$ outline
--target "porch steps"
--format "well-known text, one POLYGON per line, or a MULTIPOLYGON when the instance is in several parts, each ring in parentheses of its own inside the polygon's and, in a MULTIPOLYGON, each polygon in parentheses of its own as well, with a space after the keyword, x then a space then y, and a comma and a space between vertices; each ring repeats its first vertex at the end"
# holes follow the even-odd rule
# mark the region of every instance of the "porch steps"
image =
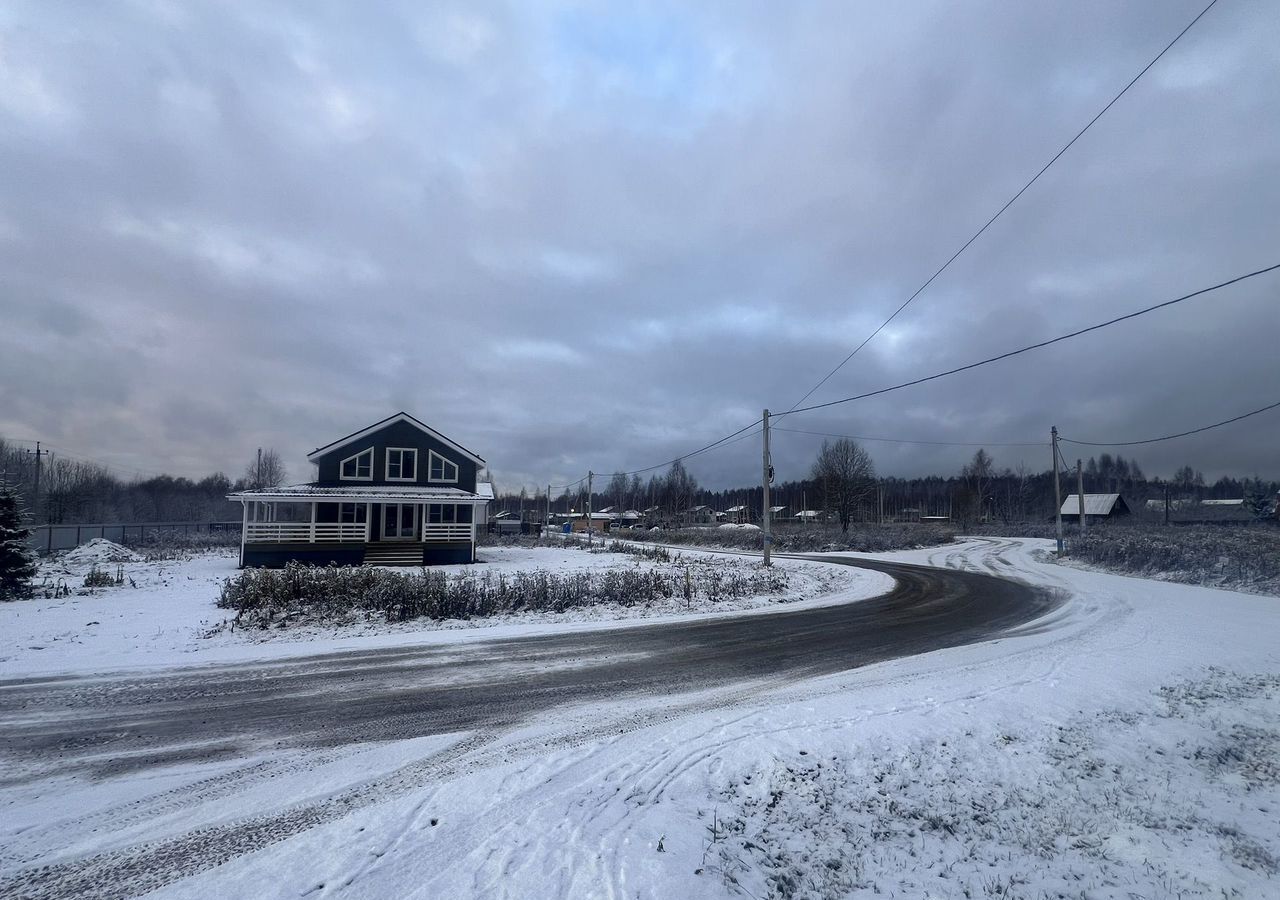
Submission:
POLYGON ((424 559, 424 548, 422 544, 397 544, 389 543, 366 544, 364 559, 364 563, 368 565, 393 566, 422 566, 424 559))

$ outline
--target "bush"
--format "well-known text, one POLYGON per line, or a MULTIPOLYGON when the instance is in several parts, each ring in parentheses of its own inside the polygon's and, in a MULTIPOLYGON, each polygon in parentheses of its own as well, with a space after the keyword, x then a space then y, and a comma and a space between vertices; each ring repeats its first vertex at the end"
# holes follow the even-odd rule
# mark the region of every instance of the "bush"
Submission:
POLYGON ((1166 580, 1280 594, 1280 530, 1266 526, 1225 527, 1219 526, 1127 525, 1091 527, 1084 535, 1071 536, 1067 543, 1068 556, 1112 571, 1158 577, 1166 580))
POLYGON ((95 564, 84 577, 84 587, 88 588, 111 587, 120 586, 124 584, 123 566, 118 567, 115 575, 99 569, 95 564))
POLYGON ((358 613, 377 614, 392 622, 417 618, 466 619, 523 611, 562 612, 571 608, 610 604, 626 606, 649 605, 677 598, 690 602, 697 597, 715 601, 786 591, 789 575, 782 569, 722 561, 698 560, 669 565, 666 569, 626 569, 558 574, 541 570, 508 574, 450 574, 427 568, 415 573, 401 573, 375 567, 320 567, 291 563, 281 570, 247 569, 225 582, 217 606, 236 611, 235 622, 255 627, 284 626, 305 621, 344 621, 358 613))

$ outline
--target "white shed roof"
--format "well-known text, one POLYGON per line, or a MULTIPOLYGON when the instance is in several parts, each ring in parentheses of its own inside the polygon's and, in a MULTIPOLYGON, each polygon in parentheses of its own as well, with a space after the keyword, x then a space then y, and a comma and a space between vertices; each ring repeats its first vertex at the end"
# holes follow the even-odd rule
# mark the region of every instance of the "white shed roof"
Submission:
MULTIPOLYGON (((1120 497, 1119 493, 1099 494, 1086 493, 1084 496, 1085 500, 1085 515, 1109 516, 1120 497)), ((1078 494, 1070 494, 1064 501, 1060 511, 1063 516, 1080 514, 1078 494)))

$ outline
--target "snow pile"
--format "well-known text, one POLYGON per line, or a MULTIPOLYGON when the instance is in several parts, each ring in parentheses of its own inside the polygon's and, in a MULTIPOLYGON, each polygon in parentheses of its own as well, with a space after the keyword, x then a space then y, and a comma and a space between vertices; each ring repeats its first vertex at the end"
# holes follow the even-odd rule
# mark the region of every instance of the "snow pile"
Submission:
POLYGON ((760 531, 759 527, 753 524, 747 523, 726 523, 719 526, 720 529, 755 531, 760 531))
POLYGON ((144 558, 139 554, 119 544, 103 538, 96 538, 62 555, 60 560, 63 564, 73 566, 84 566, 111 563, 115 564, 131 562, 141 562, 144 558))

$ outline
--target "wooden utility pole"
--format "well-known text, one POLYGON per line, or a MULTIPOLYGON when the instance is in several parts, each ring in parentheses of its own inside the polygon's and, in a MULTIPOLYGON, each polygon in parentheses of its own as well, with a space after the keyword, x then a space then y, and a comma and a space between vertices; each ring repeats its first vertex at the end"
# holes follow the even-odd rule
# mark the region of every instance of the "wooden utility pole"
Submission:
POLYGON ((545 521, 546 531, 549 532, 551 524, 551 485, 547 484, 546 505, 546 517, 545 521))
POLYGON ((262 448, 258 447, 257 452, 256 474, 255 483, 255 489, 262 489, 262 448))
POLYGON ((43 457, 50 455, 50 450, 41 450, 41 442, 37 440, 35 451, 27 450, 27 453, 33 453, 35 458, 35 464, 33 494, 31 506, 32 521, 39 522, 39 505, 43 457))
POLYGON ((1168 482, 1164 483, 1164 523, 1167 527, 1170 523, 1170 495, 1168 482))
POLYGON ((1060 474, 1058 444, 1058 432, 1055 425, 1051 429, 1051 443, 1053 458, 1053 468, 1056 509, 1055 513, 1056 519, 1056 532, 1057 554, 1060 558, 1064 553, 1063 525, 1061 511, 1062 501, 1061 497, 1060 474))
POLYGON ((1086 530, 1086 516, 1082 461, 1078 458, 1077 463, 1077 486, 1079 510, 1079 519, 1080 531, 1083 536, 1086 530))
POLYGON ((592 511, 592 504, 593 482, 594 473, 589 470, 588 479, 588 488, 586 502, 586 509, 588 548, 592 543, 592 532, 593 528, 592 511))
POLYGON ((773 469, 770 458, 769 411, 766 407, 763 411, 762 419, 763 451, 762 484, 763 488, 762 497, 762 521, 763 559, 765 567, 771 565, 771 549, 772 537, 771 533, 770 488, 773 477, 773 469))

